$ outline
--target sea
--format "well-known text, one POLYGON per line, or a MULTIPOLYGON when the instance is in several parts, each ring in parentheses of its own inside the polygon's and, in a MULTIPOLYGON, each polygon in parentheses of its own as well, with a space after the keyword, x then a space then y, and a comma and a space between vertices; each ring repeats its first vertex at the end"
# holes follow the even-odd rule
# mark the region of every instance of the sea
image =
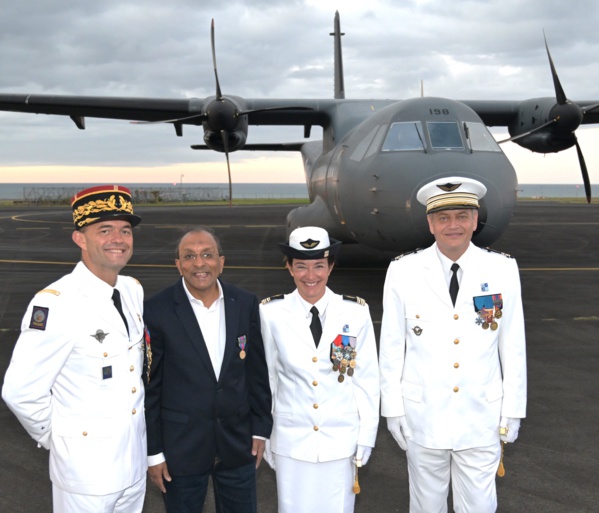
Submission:
MULTIPOLYGON (((140 199, 151 199, 159 196, 161 201, 176 200, 195 200, 208 199, 221 200, 228 199, 228 184, 199 184, 147 183, 125 184, 140 199)), ((30 201, 44 199, 55 200, 59 198, 64 198, 68 199, 75 193, 94 184, 84 183, 47 183, 43 184, 17 183, 1 183, 0 188, 0 200, 30 201)), ((232 187, 232 195, 234 199, 285 199, 289 198, 300 199, 308 199, 308 191, 305 183, 234 183, 232 187)), ((519 184, 518 197, 525 198, 584 198, 584 187, 579 184, 519 184)), ((592 187, 597 191, 597 184, 592 187)))

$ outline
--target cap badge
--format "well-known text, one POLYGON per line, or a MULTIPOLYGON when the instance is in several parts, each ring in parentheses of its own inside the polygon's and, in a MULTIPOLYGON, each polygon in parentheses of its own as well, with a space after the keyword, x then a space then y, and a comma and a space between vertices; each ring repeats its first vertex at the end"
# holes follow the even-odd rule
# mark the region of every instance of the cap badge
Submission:
POLYGON ((319 245, 320 241, 316 241, 310 238, 305 241, 300 242, 300 245, 306 249, 312 249, 319 245))
POLYGON ((462 185, 461 183, 455 184, 449 183, 448 183, 441 185, 437 184, 437 187, 444 191, 448 192, 452 192, 458 188, 462 185))

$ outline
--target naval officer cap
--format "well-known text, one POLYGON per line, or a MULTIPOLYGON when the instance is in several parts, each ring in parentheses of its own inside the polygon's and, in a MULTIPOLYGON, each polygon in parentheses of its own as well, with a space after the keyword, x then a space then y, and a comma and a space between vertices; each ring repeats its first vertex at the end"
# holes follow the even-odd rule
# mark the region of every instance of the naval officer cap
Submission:
POLYGON ((417 194, 417 199, 421 204, 425 205, 427 214, 443 210, 450 210, 470 208, 475 209, 479 208, 479 200, 483 198, 487 191, 486 187, 480 182, 470 178, 454 176, 439 178, 427 184, 420 189, 417 194))
POLYGON ((133 208, 131 192, 127 187, 116 185, 102 185, 85 189, 74 195, 71 199, 71 206, 73 210, 73 221, 77 230, 98 222, 108 220, 122 220, 129 221, 132 226, 136 226, 142 219, 133 213, 133 208))
POLYGON ((319 227, 308 226, 306 227, 297 228, 291 232, 288 243, 279 243, 280 250, 289 258, 304 260, 311 260, 332 257, 336 256, 342 243, 341 242, 329 237, 327 231, 319 227))

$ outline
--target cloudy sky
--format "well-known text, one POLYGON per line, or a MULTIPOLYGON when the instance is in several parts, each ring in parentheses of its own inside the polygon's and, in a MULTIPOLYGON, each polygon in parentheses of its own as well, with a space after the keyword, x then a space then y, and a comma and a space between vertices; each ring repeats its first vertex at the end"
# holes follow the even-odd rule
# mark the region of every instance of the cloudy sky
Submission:
MULTIPOLYGON (((599 100, 599 2, 551 0, 264 0, 213 2, 198 0, 3 0, 0 21, 0 92, 170 98, 205 97, 215 93, 210 46, 210 20, 215 18, 218 71, 223 92, 251 98, 333 98, 332 31, 335 10, 341 12, 346 98, 402 99, 419 96, 422 79, 425 95, 456 99, 513 100, 555 95, 542 37, 544 29, 565 92, 571 100, 599 100)), ((0 182, 179 182, 183 175, 185 183, 226 182, 226 165, 222 153, 190 151, 189 145, 203 141, 200 127, 184 127, 184 138, 176 137, 171 125, 133 125, 123 121, 86 119, 87 130, 79 131, 68 117, 0 113, 0 182)), ((502 147, 515 166, 521 183, 581 183, 575 149, 546 156, 531 153, 510 142, 502 147)), ((235 182, 303 182, 300 155, 238 152, 230 157, 235 182)), ((593 183, 599 183, 599 129, 584 128, 577 131, 593 183)), ((301 141, 302 128, 250 127, 248 142, 301 141)), ((508 132, 493 129, 499 139, 508 132)))

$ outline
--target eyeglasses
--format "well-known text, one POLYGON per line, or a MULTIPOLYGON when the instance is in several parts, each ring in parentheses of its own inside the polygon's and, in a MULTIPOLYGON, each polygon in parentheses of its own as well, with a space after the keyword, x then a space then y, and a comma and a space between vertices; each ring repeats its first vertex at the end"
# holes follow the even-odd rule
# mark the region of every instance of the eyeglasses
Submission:
POLYGON ((180 257, 180 259, 186 262, 190 262, 195 261, 199 258, 203 261, 208 262, 213 261, 219 257, 219 255, 206 252, 206 253, 197 254, 193 253, 187 253, 180 257))

